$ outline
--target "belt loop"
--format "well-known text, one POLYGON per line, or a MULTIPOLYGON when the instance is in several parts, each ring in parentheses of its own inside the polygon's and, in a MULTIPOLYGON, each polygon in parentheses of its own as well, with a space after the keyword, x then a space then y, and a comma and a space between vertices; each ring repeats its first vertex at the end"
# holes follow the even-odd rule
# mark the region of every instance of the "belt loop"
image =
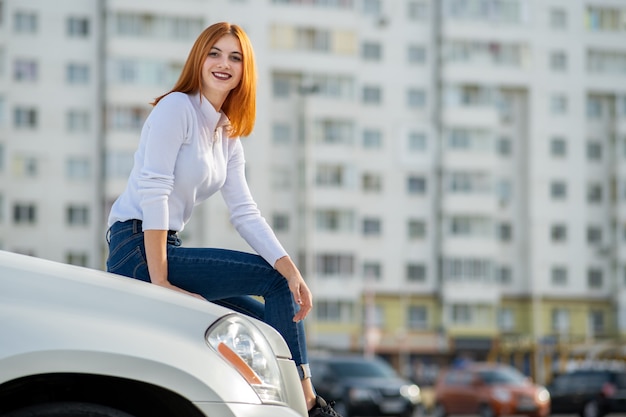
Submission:
POLYGON ((136 219, 133 219, 133 235, 142 231, 141 225, 141 221, 136 219))

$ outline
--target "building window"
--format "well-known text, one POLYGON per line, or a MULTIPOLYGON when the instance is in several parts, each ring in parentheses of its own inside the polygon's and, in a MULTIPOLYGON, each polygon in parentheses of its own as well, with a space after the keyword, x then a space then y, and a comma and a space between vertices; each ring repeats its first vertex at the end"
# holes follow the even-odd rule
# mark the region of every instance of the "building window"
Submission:
POLYGON ((549 21, 551 29, 561 30, 566 29, 567 25, 567 14, 565 10, 561 9, 550 9, 549 21))
POLYGON ((364 173, 362 176, 362 190, 365 192, 378 192, 382 191, 382 178, 380 174, 372 173, 364 173))
POLYGON ((590 268, 587 273, 587 278, 588 288, 593 289, 601 289, 603 286, 603 271, 598 268, 590 268))
POLYGON ((560 137, 555 137, 550 140, 550 154, 554 157, 565 157, 567 154, 567 143, 565 139, 560 137))
POLYGON ((602 227, 598 226, 589 226, 587 229, 587 243, 593 245, 598 245, 602 243, 603 237, 602 231, 602 227))
POLYGON ((497 153, 501 156, 506 157, 506 156, 510 156, 512 152, 512 142, 510 138, 506 137, 501 137, 497 139, 496 146, 497 153))
POLYGON ((568 107, 568 101, 566 96, 562 94, 555 94, 551 96, 550 103, 550 108, 551 114, 556 115, 563 115, 567 113, 568 107))
POLYGON ((413 219, 408 221, 407 228, 408 238, 411 240, 423 239, 426 235, 426 222, 422 220, 417 220, 413 219))
POLYGON ((382 100, 382 91, 380 87, 374 86, 364 86, 362 92, 362 99, 363 103, 368 104, 381 104, 382 100))
POLYGON ((565 52, 561 51, 557 51, 550 54, 550 67, 553 71, 562 72, 567 71, 567 56, 565 52))
POLYGON ((598 204, 602 203, 603 199, 603 188, 601 184, 590 184, 588 185, 587 194, 587 201, 592 204, 598 204))
MULTIPOLYGON (((595 120, 603 118, 603 101, 601 97, 595 96, 589 96, 586 101, 586 113, 587 119, 591 120, 595 120)), ((626 58, 624 62, 626 65, 626 58)))
POLYGON ((558 308, 554 308, 552 311, 551 318, 552 330, 556 333, 561 334, 565 334, 569 333, 570 327, 570 315, 568 309, 558 308))
POLYGON ((16 129, 22 128, 26 128, 31 129, 37 127, 37 112, 34 108, 18 107, 14 111, 14 125, 16 129))
POLYGON ((338 276, 336 275, 350 276, 354 274, 354 256, 345 254, 318 254, 316 257, 316 272, 323 276, 338 276))
POLYGON ((509 308, 503 307, 498 310, 497 317, 498 328, 504 332, 510 332, 514 330, 515 326, 515 318, 514 311, 509 308))
POLYGON ((409 64, 426 64, 426 47, 419 45, 409 45, 407 49, 407 60, 409 64))
POLYGON ((72 37, 83 38, 89 36, 89 22, 88 18, 70 17, 67 20, 67 36, 72 37))
POLYGON ((17 11, 14 16, 14 31, 17 33, 28 33, 32 34, 37 32, 38 28, 38 18, 36 12, 17 11))
POLYGON ((295 37, 296 49, 304 51, 308 51, 327 52, 331 50, 331 41, 332 35, 330 31, 313 28, 296 28, 295 37))
POLYGON ((428 328, 428 310, 426 306, 408 306, 408 320, 407 327, 412 330, 424 330, 428 328))
POLYGON ((590 161, 597 162, 602 160, 602 143, 595 141, 589 141, 586 148, 587 152, 587 160, 590 161))
POLYGON ((407 4, 407 19, 415 21, 422 21, 426 20, 430 17, 429 14, 428 5, 423 1, 409 1, 407 4))
POLYGON ((362 232, 364 236, 380 236, 382 232, 382 227, 381 220, 377 218, 364 218, 362 224, 362 232))
POLYGON ((272 127, 272 137, 273 143, 278 144, 287 144, 291 142, 291 129, 290 125, 281 123, 274 123, 272 127))
POLYGON ((16 203, 13 208, 13 219, 16 224, 34 224, 37 219, 37 214, 36 205, 29 203, 16 203))
POLYGON ((406 277, 407 281, 412 282, 426 282, 426 266, 422 264, 408 264, 406 267, 406 277))
POLYGON ((87 84, 89 81, 89 67, 85 64, 81 64, 71 63, 67 65, 66 72, 66 79, 68 83, 73 84, 87 84))
POLYGON ((512 270, 510 267, 506 266, 502 266, 497 268, 495 272, 496 276, 496 281, 501 285, 508 285, 512 283, 512 270))
POLYGON ((329 119, 323 119, 315 122, 314 133, 315 140, 320 143, 329 144, 340 144, 351 145, 353 142, 353 125, 350 121, 329 119))
POLYGON ((368 15, 372 15, 376 16, 380 15, 381 11, 381 1, 379 0, 363 0, 362 5, 362 10, 364 14, 368 15))
POLYGON ((341 303, 336 301, 320 301, 316 303, 315 310, 316 317, 319 321, 326 322, 341 322, 341 303))
POLYGON ((68 225, 88 225, 89 221, 89 208, 85 206, 68 206, 66 212, 66 220, 68 225))
POLYGON ((68 264, 86 267, 88 266, 88 254, 87 254, 83 252, 69 252, 67 253, 66 254, 66 263, 68 264))
POLYGON ((115 131, 137 132, 141 130, 146 119, 150 111, 150 107, 136 106, 112 106, 108 109, 107 118, 107 127, 115 131))
POLYGON ((349 210, 332 209, 316 210, 316 227, 318 231, 337 232, 350 232, 354 231, 354 221, 355 217, 353 212, 349 210))
POLYGON ((427 146, 427 139, 426 134, 420 132, 415 132, 413 131, 408 133, 408 148, 409 152, 421 152, 426 150, 427 146))
POLYGON ((332 187, 339 187, 343 185, 345 181, 345 170, 343 166, 339 165, 326 164, 322 164, 317 167, 316 174, 316 184, 321 186, 332 187))
POLYGON ((70 157, 66 163, 66 177, 71 180, 85 180, 91 178, 91 167, 90 160, 85 157, 70 157))
POLYGON ((425 178, 420 176, 409 176, 407 179, 407 190, 408 194, 412 195, 421 194, 425 194, 427 185, 425 178))
POLYGON ((38 67, 37 62, 33 59, 17 59, 14 63, 14 80, 19 81, 23 81, 32 82, 38 80, 38 67))
POLYGON ((272 227, 275 232, 287 232, 289 229, 289 215, 285 213, 274 213, 272 217, 272 227))
POLYGON ((552 200, 559 200, 561 201, 567 199, 567 183, 563 181, 553 181, 550 185, 550 196, 552 200))
POLYGON ((382 131, 375 129, 364 129, 362 138, 363 142, 363 147, 367 149, 380 149, 382 146, 382 131))
POLYGON ((562 224, 556 224, 551 226, 551 241, 554 243, 562 243, 567 241, 567 229, 566 225, 562 224))
POLYGON ((378 262, 366 261, 363 265, 363 277, 367 282, 368 280, 375 281, 379 281, 382 277, 382 265, 378 262))
POLYGON ((36 157, 28 156, 16 155, 12 161, 13 165, 12 169, 16 177, 33 177, 37 176, 38 172, 38 161, 36 157))
POLYGON ((286 98, 290 96, 291 87, 292 79, 289 75, 285 74, 273 74, 272 79, 272 90, 274 98, 286 98))
POLYGON ((568 280, 568 269, 563 266, 556 266, 551 268, 551 285, 556 286, 562 287, 563 286, 567 286, 568 280))
POLYGON ((603 311, 599 310, 591 310, 589 313, 589 328, 591 336, 598 335, 602 335, 605 331, 605 315, 603 311))
POLYGON ((509 223, 502 223, 498 225, 497 234, 498 232, 498 237, 501 242, 508 242, 512 240, 512 225, 509 223))
POLYGON ((458 324, 468 324, 472 322, 472 309, 470 305, 466 304, 452 304, 452 322, 458 324))
POLYGON ((407 107, 414 109, 423 109, 426 105, 426 94, 423 90, 417 89, 409 89, 407 92, 407 107))
POLYGON ((66 128, 68 132, 75 133, 84 133, 89 131, 90 127, 90 115, 88 111, 84 110, 68 110, 66 114, 66 128))
POLYGON ((382 57, 382 47, 379 43, 371 42, 365 42, 362 44, 361 55, 362 59, 368 61, 381 61, 382 57))

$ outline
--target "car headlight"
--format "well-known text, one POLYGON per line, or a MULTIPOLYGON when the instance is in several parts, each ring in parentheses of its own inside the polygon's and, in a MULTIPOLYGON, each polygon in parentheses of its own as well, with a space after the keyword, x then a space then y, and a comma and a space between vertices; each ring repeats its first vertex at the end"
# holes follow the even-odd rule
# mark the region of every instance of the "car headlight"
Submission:
POLYGON ((358 388, 354 387, 349 389, 349 397, 351 402, 360 402, 375 401, 375 394, 372 390, 364 388, 358 388))
POLYGON ((537 391, 537 399, 541 402, 546 402, 550 400, 550 395, 548 390, 544 387, 539 387, 537 391))
POLYGON ((502 388, 495 388, 492 393, 492 396, 496 401, 501 402, 509 402, 511 399, 511 394, 509 390, 502 388))
POLYGON ((229 315, 219 320, 208 329, 205 336, 208 343, 220 356, 233 366, 246 380, 264 403, 285 403, 284 391, 280 369, 273 351, 269 343, 261 331, 248 320, 235 315, 229 315))
POLYGON ((400 390, 400 394, 404 397, 408 399, 411 403, 416 404, 420 402, 421 397, 420 392, 420 388, 416 385, 412 384, 410 385, 406 385, 402 386, 400 390))

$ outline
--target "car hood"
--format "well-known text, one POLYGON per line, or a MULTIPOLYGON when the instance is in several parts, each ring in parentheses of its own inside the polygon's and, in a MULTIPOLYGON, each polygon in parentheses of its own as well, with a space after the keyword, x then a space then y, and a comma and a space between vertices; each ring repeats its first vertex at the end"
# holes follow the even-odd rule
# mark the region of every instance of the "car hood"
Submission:
MULTIPOLYGON (((24 345, 24 339, 29 339, 42 349, 60 348, 70 332, 83 332, 84 338, 74 337, 72 341, 74 347, 79 350, 82 344, 92 350, 95 342, 86 338, 96 338, 103 350, 112 349, 122 341, 126 345, 134 343, 148 345, 151 335, 159 332, 171 335, 172 346, 176 346, 176 342, 185 343, 189 338, 202 339, 207 328, 219 318, 234 312, 215 304, 148 283, 105 272, 7 252, 0 250, 0 328, 2 332, 2 349, 5 353, 10 352, 12 343, 24 345), (25 334, 20 323, 15 323, 12 317, 38 324, 38 331, 25 334), (99 328, 86 329, 84 324, 91 322, 99 328), (145 340, 136 333, 145 331, 145 340), (48 326, 45 318, 50 313, 48 326)), ((250 319, 264 332, 277 356, 290 357, 290 353, 278 332, 258 320, 250 319)))

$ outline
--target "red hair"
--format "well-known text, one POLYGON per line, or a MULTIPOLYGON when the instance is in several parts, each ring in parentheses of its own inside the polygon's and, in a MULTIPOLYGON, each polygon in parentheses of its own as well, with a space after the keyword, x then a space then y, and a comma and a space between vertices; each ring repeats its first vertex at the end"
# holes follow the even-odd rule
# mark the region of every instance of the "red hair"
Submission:
POLYGON ((198 37, 194 43, 177 82, 169 92, 156 98, 151 104, 155 105, 164 97, 173 92, 192 94, 199 92, 202 98, 202 66, 211 49, 218 40, 225 35, 234 35, 241 45, 243 69, 241 81, 228 95, 223 104, 222 109, 230 121, 230 129, 229 133, 230 137, 246 136, 250 135, 254 127, 256 115, 256 91, 257 75, 253 49, 249 37, 239 26, 225 22, 220 22, 207 27, 198 37))

